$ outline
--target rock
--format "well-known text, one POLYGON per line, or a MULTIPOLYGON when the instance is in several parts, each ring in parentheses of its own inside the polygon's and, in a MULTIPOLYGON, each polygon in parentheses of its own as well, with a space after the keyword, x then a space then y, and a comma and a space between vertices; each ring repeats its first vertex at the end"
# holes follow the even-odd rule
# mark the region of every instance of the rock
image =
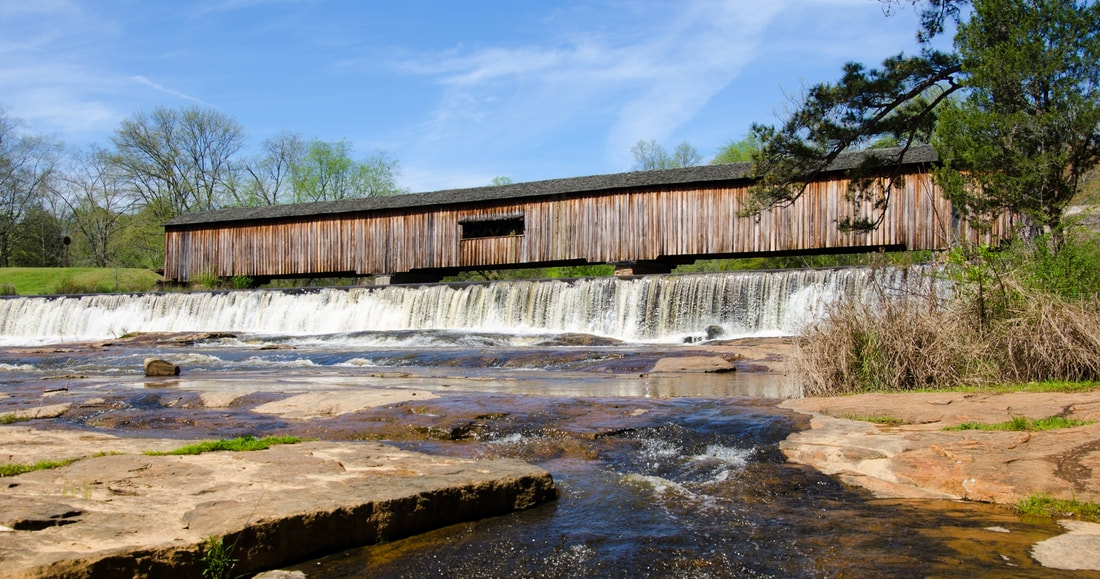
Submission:
POLYGON ((805 464, 885 498, 945 498, 1012 504, 1035 493, 1094 502, 1100 501, 1100 472, 1093 467, 1099 446, 1100 424, 1037 432, 947 430, 943 428, 965 422, 1002 423, 1016 416, 1038 419, 1056 415, 1086 421, 1100 419, 1100 392, 1080 393, 1022 393, 988 394, 946 393, 868 394, 830 398, 806 398, 785 400, 779 407, 812 414, 811 430, 794 433, 779 445, 789 461, 805 464), (898 420, 898 425, 885 426, 846 417, 888 417, 898 420))
POLYGON ((677 357, 662 358, 658 360, 651 371, 653 373, 720 373, 736 371, 736 367, 723 358, 715 356, 685 356, 677 357))
POLYGON ((152 358, 148 358, 144 360, 144 372, 146 377, 159 377, 176 376, 180 375, 180 367, 173 363, 164 360, 152 358))
POLYGON ((1059 522, 1069 532, 1035 544, 1032 549, 1032 556, 1045 567, 1066 570, 1100 570, 1100 524, 1078 521, 1064 520, 1059 522))
POLYGON ((710 325, 705 328, 706 340, 713 340, 721 337, 725 335, 725 329, 718 325, 710 325))
POLYGON ((272 570, 274 571, 268 571, 255 575, 252 579, 306 579, 307 575, 301 571, 272 570))
MULTIPOLYGON (((0 533, 0 578, 61 576, 196 577, 202 573, 201 550, 207 537, 217 537, 232 546, 228 556, 237 560, 233 575, 248 575, 344 549, 396 539, 445 526, 526 509, 554 499, 557 494, 549 472, 514 459, 481 460, 430 456, 376 443, 307 442, 251 452, 219 452, 182 456, 114 455, 86 458, 64 467, 5 478, 5 492, 0 497, 0 526, 27 529, 0 533)), ((77 438, 81 433, 50 433, 77 438)))

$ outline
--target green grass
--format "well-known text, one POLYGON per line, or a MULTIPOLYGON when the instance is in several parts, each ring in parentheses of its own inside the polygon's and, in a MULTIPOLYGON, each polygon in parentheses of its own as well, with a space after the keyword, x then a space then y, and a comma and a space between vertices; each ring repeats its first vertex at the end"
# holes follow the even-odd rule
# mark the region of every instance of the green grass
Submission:
POLYGON ((160 276, 151 270, 132 268, 31 268, 14 267, 0 269, 0 287, 9 284, 14 287, 18 295, 43 295, 67 293, 147 292, 153 290, 160 276))
POLYGON ((1057 518, 1063 518, 1070 517, 1085 521, 1100 522, 1100 504, 1080 501, 1073 499, 1057 499, 1044 495, 1032 495, 1020 501, 1017 505, 1018 512, 1023 515, 1042 516, 1057 518))
POLYGON ((899 426, 908 423, 904 420, 894 416, 877 414, 873 415, 864 415, 853 413, 845 413, 842 417, 846 419, 867 422, 889 426, 899 426))
POLYGON ((0 415, 0 425, 8 425, 28 421, 31 419, 24 416, 20 416, 14 413, 8 413, 6 414, 0 415))
POLYGON ((939 392, 948 391, 955 391, 967 393, 999 393, 1030 392, 1041 393, 1060 392, 1065 393, 1088 392, 1100 389, 1100 382, 1092 381, 1082 381, 1078 382, 1068 381, 1044 381, 1042 382, 1014 383, 990 385, 978 387, 968 386, 961 386, 957 388, 946 390, 934 390, 939 392))
POLYGON ((206 441, 169 451, 148 451, 143 454, 151 456, 182 455, 195 455, 207 452, 222 451, 250 451, 263 450, 278 444, 295 444, 301 442, 301 438, 290 436, 256 438, 252 436, 245 436, 231 439, 223 439, 215 441, 206 441))
POLYGON ((1041 419, 1033 420, 1020 416, 1015 416, 1010 421, 999 423, 990 423, 968 422, 954 426, 946 427, 942 430, 952 430, 956 431, 971 430, 1002 431, 1042 431, 1076 427, 1092 424, 1092 421, 1074 420, 1056 416, 1041 419))
POLYGON ((0 477, 9 477, 35 471, 64 467, 79 459, 67 459, 58 461, 40 461, 33 464, 25 464, 13 463, 0 465, 0 477))

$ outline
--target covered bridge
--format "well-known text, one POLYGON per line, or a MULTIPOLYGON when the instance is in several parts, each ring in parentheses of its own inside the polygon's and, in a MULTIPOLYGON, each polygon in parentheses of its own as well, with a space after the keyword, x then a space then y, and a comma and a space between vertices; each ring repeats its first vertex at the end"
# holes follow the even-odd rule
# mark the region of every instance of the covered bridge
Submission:
POLYGON ((290 205, 230 209, 183 215, 165 224, 165 278, 183 283, 208 274, 220 277, 249 276, 255 279, 354 276, 374 276, 378 283, 429 282, 465 270, 581 264, 615 264, 617 274, 659 273, 696 259, 887 250, 942 250, 964 241, 988 242, 1006 235, 1012 223, 1007 215, 985 232, 974 231, 956 215, 932 179, 931 170, 936 158, 932 148, 911 149, 904 158, 905 179, 893 192, 878 229, 866 233, 841 231, 837 224, 845 218, 875 217, 873 204, 849 201, 849 172, 868 152, 842 157, 793 204, 751 216, 741 216, 752 182, 749 164, 716 165, 582 177, 415 194, 290 205))

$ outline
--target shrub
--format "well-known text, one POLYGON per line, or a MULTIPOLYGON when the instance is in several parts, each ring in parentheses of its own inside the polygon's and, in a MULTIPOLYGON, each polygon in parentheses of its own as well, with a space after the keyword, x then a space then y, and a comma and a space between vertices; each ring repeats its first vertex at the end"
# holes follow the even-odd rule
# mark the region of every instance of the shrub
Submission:
POLYGON ((4 283, 0 285, 0 296, 13 296, 18 295, 18 293, 15 285, 11 283, 4 283))
POLYGON ((1017 382, 1100 380, 1100 247, 1096 235, 1077 232, 1063 236, 1059 252, 1049 237, 995 251, 986 248, 953 251, 942 271, 954 297, 944 301, 933 291, 877 300, 873 303, 838 303, 817 323, 806 328, 795 340, 796 350, 791 359, 791 370, 802 379, 805 395, 829 395, 869 391, 894 391, 1017 382))

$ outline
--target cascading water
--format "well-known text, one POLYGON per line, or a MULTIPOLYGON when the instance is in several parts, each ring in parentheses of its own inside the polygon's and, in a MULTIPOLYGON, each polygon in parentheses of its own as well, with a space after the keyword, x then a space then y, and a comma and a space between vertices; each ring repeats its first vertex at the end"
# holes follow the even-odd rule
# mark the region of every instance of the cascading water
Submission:
POLYGON ((909 272, 899 269, 843 269, 748 272, 566 280, 514 281, 488 283, 293 290, 88 295, 68 297, 15 297, 0 300, 0 345, 111 339, 128 332, 173 332, 218 331, 299 336, 355 332, 441 329, 505 334, 588 333, 634 342, 677 341, 688 335, 697 335, 710 326, 721 326, 726 337, 790 335, 818 316, 828 304, 843 296, 872 299, 893 288, 904 288, 911 284, 909 272))

